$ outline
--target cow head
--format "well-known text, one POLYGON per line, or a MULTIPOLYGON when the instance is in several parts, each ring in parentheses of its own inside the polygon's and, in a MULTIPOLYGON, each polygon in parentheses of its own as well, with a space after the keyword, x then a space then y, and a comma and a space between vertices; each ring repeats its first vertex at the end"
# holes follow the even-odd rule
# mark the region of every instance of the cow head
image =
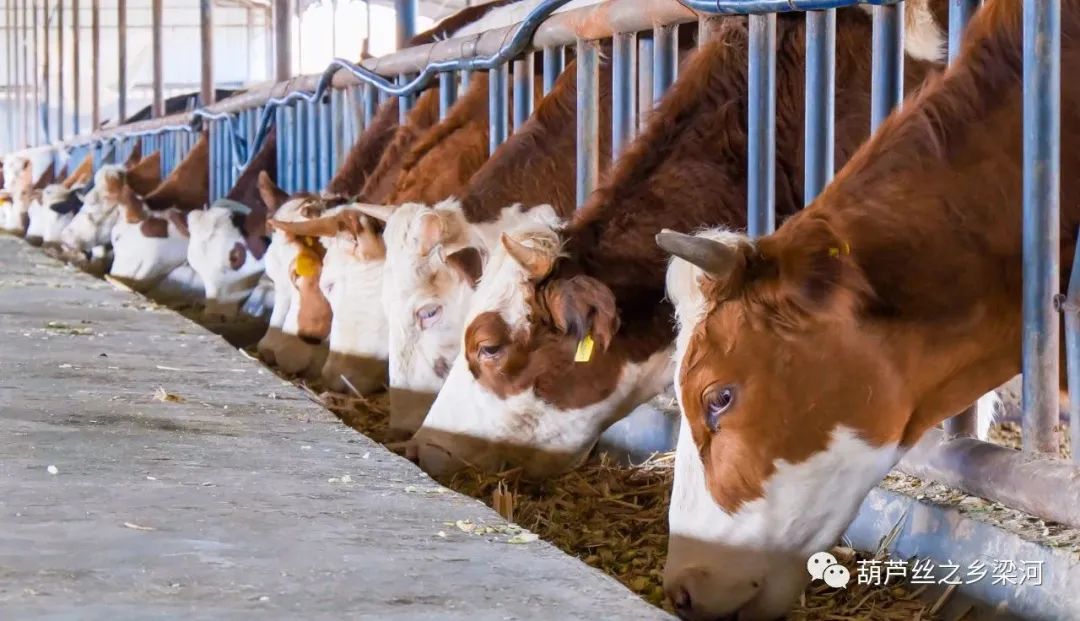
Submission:
POLYGON ((127 184, 124 167, 117 165, 104 165, 95 175, 93 188, 84 195, 82 206, 61 233, 61 243, 70 250, 89 253, 96 247, 103 247, 110 243, 112 229, 122 215, 121 196, 127 184))
POLYGON ((150 289, 176 269, 184 265, 187 257, 188 235, 185 214, 175 209, 170 209, 163 212, 149 212, 142 200, 133 190, 125 185, 121 190, 119 202, 121 214, 111 232, 110 240, 113 247, 114 258, 109 274, 142 292, 150 289))
POLYGON ((678 321, 676 388, 683 413, 670 514, 670 540, 665 586, 676 606, 690 618, 712 618, 738 612, 740 618, 775 618, 786 611, 807 583, 806 558, 833 545, 871 487, 883 477, 899 457, 911 404, 901 376, 881 355, 881 333, 860 326, 859 308, 870 298, 870 290, 844 239, 822 220, 807 217, 800 243, 786 246, 769 236, 756 241, 727 231, 709 231, 696 237, 664 231, 657 239, 674 256, 667 275, 668 294, 675 304, 678 321))
POLYGON ((0 204, 0 229, 20 235, 24 233, 28 224, 28 213, 35 200, 34 181, 32 173, 33 163, 30 159, 16 156, 9 159, 5 164, 5 179, 8 191, 8 199, 0 204), (8 168, 12 171, 9 177, 8 168))
MULTIPOLYGON (((325 348, 323 341, 327 334, 312 333, 301 335, 300 322, 299 286, 318 290, 318 274, 312 275, 308 268, 314 255, 317 271, 321 271, 321 255, 325 249, 315 239, 307 240, 271 227, 271 243, 264 257, 265 274, 274 284, 274 303, 267 334, 258 342, 258 353, 263 359, 289 373, 317 372, 321 370, 325 348), (305 258, 299 264, 301 274, 297 272, 297 261, 302 254, 305 258)), ((268 178, 259 181, 261 195, 273 214, 273 219, 278 222, 300 221, 320 216, 326 205, 320 198, 310 195, 285 196, 268 178)), ((329 329, 329 306, 323 300, 326 317, 326 333, 329 329)), ((305 309, 305 316, 318 314, 311 306, 305 309)))
POLYGON ((572 468, 584 459, 604 429, 660 390, 668 383, 669 354, 663 347, 653 348, 657 353, 632 363, 633 343, 610 347, 621 323, 613 292, 600 281, 584 274, 556 267, 561 255, 561 239, 551 223, 532 219, 504 233, 492 251, 465 318, 462 345, 444 384, 414 440, 424 469, 441 474, 468 464, 490 469, 521 465, 531 477, 549 476, 572 468))
MULTIPOLYGON (((389 324, 389 357, 390 426, 392 430, 412 434, 418 430, 460 351, 465 318, 475 289, 492 248, 499 245, 499 233, 520 223, 526 212, 516 205, 504 209, 501 217, 492 223, 472 224, 466 220, 457 199, 449 199, 433 207, 417 204, 406 204, 394 210, 387 220, 385 234, 387 242, 386 276, 383 280, 382 298, 389 324)), ((554 211, 547 205, 535 208, 531 216, 555 221, 554 211)))
POLYGON ((187 261, 200 276, 205 286, 206 296, 205 314, 209 317, 226 319, 235 317, 241 305, 256 287, 265 270, 264 257, 269 247, 269 238, 264 224, 257 230, 246 230, 251 226, 247 221, 251 213, 250 207, 234 201, 218 200, 207 209, 191 211, 187 216, 190 235, 187 261))
POLYGON ((69 225, 83 205, 83 198, 90 188, 82 184, 69 187, 64 184, 51 184, 42 191, 41 199, 30 206, 29 214, 29 223, 26 234, 27 240, 33 245, 48 245, 59 244, 63 230, 69 225))
MULTIPOLYGON (((271 221, 273 227, 286 233, 291 241, 317 239, 325 250, 320 263, 308 265, 305 269, 317 273, 317 287, 305 286, 302 280, 307 275, 299 272, 300 256, 295 263, 299 310, 297 314, 302 334, 320 335, 328 311, 329 317, 329 354, 322 368, 322 380, 332 391, 347 392, 350 386, 363 394, 381 390, 386 384, 387 350, 387 324, 382 305, 378 302, 383 280, 383 264, 386 250, 382 237, 382 222, 363 213, 353 206, 345 205, 328 210, 320 217, 298 222, 271 221)), ((316 261, 318 253, 309 253, 310 261, 316 261)))

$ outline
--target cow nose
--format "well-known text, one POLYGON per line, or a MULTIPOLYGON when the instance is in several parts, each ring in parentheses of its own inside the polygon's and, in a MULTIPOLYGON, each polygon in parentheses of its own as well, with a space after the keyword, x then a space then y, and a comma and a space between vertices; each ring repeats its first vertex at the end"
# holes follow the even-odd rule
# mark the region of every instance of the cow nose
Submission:
POLYGON ((43 242, 43 237, 39 236, 27 236, 26 240, 31 246, 38 247, 42 246, 43 242))
POLYGON ((676 613, 680 618, 685 619, 689 617, 693 609, 691 596, 685 587, 678 587, 677 592, 670 597, 672 604, 676 613))
POLYGON ((317 346, 322 343, 322 339, 315 337, 306 335, 302 335, 298 337, 305 343, 312 346, 317 346))
POLYGON ((705 569, 698 567, 683 570, 674 578, 665 580, 664 588, 677 616, 684 621, 736 621, 739 615, 737 611, 724 614, 718 614, 704 601, 709 599, 707 591, 712 583, 709 574, 705 569))

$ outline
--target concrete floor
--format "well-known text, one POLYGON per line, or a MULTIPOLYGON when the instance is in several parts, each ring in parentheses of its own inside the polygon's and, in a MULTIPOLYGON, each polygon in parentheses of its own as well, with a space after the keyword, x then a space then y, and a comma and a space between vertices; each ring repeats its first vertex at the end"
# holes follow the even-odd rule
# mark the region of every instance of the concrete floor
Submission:
POLYGON ((350 430, 298 391, 196 324, 64 266, 16 239, 0 236, 0 619, 288 618, 293 619, 653 619, 668 618, 610 578, 542 542, 508 544, 509 535, 471 536, 452 525, 457 520, 502 524, 501 518, 477 501, 441 488, 412 464, 350 430), (159 387, 183 400, 163 403, 153 397, 159 387))

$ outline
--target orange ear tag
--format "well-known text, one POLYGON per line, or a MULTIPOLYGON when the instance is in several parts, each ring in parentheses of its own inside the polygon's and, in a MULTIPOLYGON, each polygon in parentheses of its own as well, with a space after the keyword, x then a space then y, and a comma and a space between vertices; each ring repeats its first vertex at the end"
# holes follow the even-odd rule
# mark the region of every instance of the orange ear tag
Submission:
POLYGON ((589 362, 591 359, 594 347, 594 342, 590 334, 586 334, 578 343, 574 358, 574 361, 578 363, 589 362))
POLYGON ((314 277, 318 271, 319 266, 317 261, 308 253, 305 252, 298 255, 294 265, 294 269, 298 277, 314 277))

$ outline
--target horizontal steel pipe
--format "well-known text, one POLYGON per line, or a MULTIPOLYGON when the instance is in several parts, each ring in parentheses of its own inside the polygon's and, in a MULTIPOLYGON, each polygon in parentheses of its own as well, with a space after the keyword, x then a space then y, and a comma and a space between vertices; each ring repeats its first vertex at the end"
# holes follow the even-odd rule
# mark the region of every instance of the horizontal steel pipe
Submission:
POLYGON ((1080 469, 1075 464, 1046 455, 1028 454, 1008 448, 965 437, 946 440, 943 431, 932 429, 909 451, 899 464, 899 470, 925 480, 932 480, 1031 514, 1041 518, 1080 528, 1080 469))

